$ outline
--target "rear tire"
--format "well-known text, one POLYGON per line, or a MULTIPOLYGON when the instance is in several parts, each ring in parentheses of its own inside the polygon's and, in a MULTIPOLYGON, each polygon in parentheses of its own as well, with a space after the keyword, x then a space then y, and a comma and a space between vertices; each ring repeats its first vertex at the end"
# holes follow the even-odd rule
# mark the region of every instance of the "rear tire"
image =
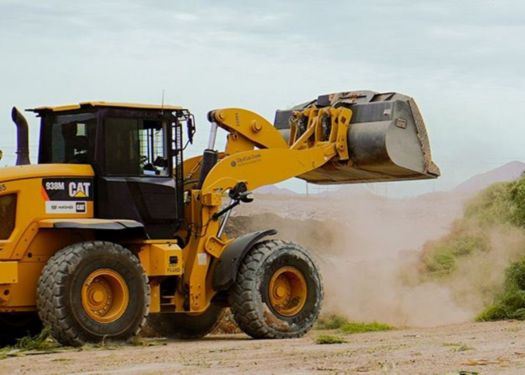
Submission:
POLYGON ((20 313, 0 313, 0 346, 12 345, 16 343, 18 339, 27 336, 34 336, 40 333, 42 329, 42 324, 36 312, 24 312, 20 313))
POLYGON ((37 306, 42 323, 50 327, 52 336, 63 345, 79 346, 89 342, 99 342, 106 339, 126 340, 139 333, 148 313, 150 297, 150 290, 147 278, 136 256, 120 245, 108 242, 95 241, 75 244, 60 250, 50 259, 44 268, 39 281, 37 293, 37 306))
POLYGON ((269 240, 258 243, 250 250, 241 263, 236 281, 230 293, 231 309, 236 322, 242 330, 253 338, 264 339, 291 338, 302 336, 310 330, 319 316, 323 297, 323 288, 320 274, 317 266, 307 251, 297 244, 274 240, 269 240))
POLYGON ((199 315, 190 315, 182 313, 157 313, 149 315, 147 321, 147 328, 158 335, 169 338, 189 340, 200 339, 213 331, 220 322, 224 309, 220 306, 211 304, 205 312, 199 315))

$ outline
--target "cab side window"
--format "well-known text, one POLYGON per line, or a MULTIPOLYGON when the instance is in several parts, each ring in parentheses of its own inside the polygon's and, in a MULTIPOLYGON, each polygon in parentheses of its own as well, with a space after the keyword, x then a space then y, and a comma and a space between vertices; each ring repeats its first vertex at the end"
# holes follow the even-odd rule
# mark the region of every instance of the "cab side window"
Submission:
POLYGON ((46 153, 46 157, 40 162, 47 163, 87 164, 94 162, 95 146, 95 142, 96 120, 91 120, 87 121, 81 121, 59 122, 53 123, 50 127, 47 136, 43 139, 48 139, 47 144, 51 144, 46 153))
POLYGON ((169 165, 167 156, 166 127, 162 122, 138 119, 126 118, 106 118, 105 123, 106 164, 105 168, 108 175, 119 176, 169 176, 169 165))

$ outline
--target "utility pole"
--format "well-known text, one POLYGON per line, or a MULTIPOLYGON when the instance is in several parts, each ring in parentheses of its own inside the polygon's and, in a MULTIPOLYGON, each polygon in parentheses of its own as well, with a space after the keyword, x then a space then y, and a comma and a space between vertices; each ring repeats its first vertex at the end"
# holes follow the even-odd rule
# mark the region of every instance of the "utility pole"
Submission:
POLYGON ((305 181, 306 185, 306 196, 308 199, 309 195, 309 186, 308 182, 305 181))

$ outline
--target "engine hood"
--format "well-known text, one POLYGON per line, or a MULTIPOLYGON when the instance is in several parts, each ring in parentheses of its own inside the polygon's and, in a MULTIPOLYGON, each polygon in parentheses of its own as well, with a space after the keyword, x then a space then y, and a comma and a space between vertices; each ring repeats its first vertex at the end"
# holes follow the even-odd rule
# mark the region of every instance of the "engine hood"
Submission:
POLYGON ((90 165, 57 164, 41 164, 37 165, 27 165, 11 167, 6 167, 0 168, 0 182, 6 182, 25 179, 55 177, 80 177, 84 176, 87 177, 94 176, 94 171, 90 165))

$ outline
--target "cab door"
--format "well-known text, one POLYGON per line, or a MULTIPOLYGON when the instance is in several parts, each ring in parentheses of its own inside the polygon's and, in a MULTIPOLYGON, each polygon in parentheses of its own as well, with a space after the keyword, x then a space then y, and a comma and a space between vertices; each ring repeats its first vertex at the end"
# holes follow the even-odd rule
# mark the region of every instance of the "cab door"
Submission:
POLYGON ((177 211, 177 194, 176 183, 172 174, 172 164, 170 153, 171 127, 169 121, 154 113, 128 113, 108 111, 103 118, 100 134, 103 138, 97 143, 103 147, 102 163, 98 164, 99 169, 96 194, 96 216, 100 218, 121 219, 132 219, 144 224, 149 237, 153 239, 172 238, 180 224, 181 215, 177 211))

